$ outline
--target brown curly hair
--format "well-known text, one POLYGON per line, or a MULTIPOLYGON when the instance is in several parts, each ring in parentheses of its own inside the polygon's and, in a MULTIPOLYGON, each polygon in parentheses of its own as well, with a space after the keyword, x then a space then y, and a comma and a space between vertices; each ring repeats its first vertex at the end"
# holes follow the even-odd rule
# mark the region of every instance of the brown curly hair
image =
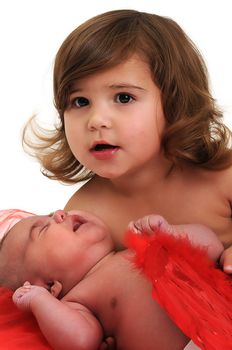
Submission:
POLYGON ((23 134, 23 144, 27 152, 39 159, 42 166, 42 172, 50 178, 69 183, 81 181, 92 177, 93 173, 83 167, 73 155, 67 141, 64 128, 64 112, 67 108, 71 89, 74 83, 82 78, 104 69, 114 67, 136 53, 148 63, 154 82, 161 91, 162 103, 167 124, 162 141, 165 156, 177 165, 187 162, 207 169, 218 170, 228 167, 231 163, 231 131, 223 124, 222 115, 210 93, 207 70, 203 59, 199 51, 176 22, 169 18, 133 10, 117 10, 104 13, 90 19, 75 29, 65 40, 56 55, 54 69, 54 103, 59 115, 59 122, 53 131, 47 131, 37 125, 34 118, 26 124, 23 134), (31 128, 39 143, 32 141, 27 132, 31 128))

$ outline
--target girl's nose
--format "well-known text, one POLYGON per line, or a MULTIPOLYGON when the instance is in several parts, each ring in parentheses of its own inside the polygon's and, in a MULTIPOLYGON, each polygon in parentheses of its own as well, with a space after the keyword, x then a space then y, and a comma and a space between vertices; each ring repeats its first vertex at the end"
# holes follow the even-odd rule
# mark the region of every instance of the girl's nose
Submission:
POLYGON ((54 212, 53 217, 54 221, 57 223, 61 223, 66 219, 67 215, 67 213, 63 210, 58 210, 54 212))
POLYGON ((91 131, 103 129, 107 129, 111 128, 112 124, 111 117, 105 113, 108 113, 106 112, 98 111, 94 111, 90 117, 89 116, 88 125, 88 129, 91 131))

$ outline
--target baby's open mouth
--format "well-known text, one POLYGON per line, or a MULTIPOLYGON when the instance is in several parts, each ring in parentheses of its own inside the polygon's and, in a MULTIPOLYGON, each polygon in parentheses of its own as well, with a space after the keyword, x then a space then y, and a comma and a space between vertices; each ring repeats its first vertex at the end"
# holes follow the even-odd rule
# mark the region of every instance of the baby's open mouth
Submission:
POLYGON ((79 227, 85 223, 87 222, 84 219, 77 215, 73 215, 72 218, 73 232, 76 232, 79 228, 79 227))

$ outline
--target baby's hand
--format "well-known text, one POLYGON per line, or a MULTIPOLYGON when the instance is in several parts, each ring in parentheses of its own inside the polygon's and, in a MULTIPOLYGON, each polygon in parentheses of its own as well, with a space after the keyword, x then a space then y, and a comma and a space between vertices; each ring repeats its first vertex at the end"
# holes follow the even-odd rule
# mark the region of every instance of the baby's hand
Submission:
POLYGON ((31 309, 31 303, 34 298, 41 295, 42 294, 49 293, 48 290, 43 287, 39 286, 32 285, 28 282, 25 282, 23 286, 18 288, 14 293, 12 299, 13 297, 13 301, 18 308, 25 311, 30 311, 31 309))
POLYGON ((154 234, 156 230, 157 230, 161 229, 171 233, 172 229, 172 226, 168 224, 168 223, 162 216, 158 215, 150 214, 152 215, 148 215, 141 218, 136 221, 130 223, 128 228, 135 233, 139 234, 141 233, 154 234))

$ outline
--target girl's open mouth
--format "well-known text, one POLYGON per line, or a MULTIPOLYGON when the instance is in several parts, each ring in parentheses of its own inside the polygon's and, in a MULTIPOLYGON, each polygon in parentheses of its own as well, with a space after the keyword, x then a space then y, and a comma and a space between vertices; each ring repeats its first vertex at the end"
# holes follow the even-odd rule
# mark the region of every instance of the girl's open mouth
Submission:
POLYGON ((120 148, 119 146, 107 143, 108 142, 101 141, 103 142, 99 141, 101 142, 97 142, 91 147, 90 152, 96 159, 101 161, 107 160, 111 160, 120 148))
POLYGON ((98 143, 100 144, 97 144, 93 147, 91 149, 92 152, 102 152, 110 150, 114 150, 119 148, 118 146, 105 143, 106 144, 102 143, 98 143))

